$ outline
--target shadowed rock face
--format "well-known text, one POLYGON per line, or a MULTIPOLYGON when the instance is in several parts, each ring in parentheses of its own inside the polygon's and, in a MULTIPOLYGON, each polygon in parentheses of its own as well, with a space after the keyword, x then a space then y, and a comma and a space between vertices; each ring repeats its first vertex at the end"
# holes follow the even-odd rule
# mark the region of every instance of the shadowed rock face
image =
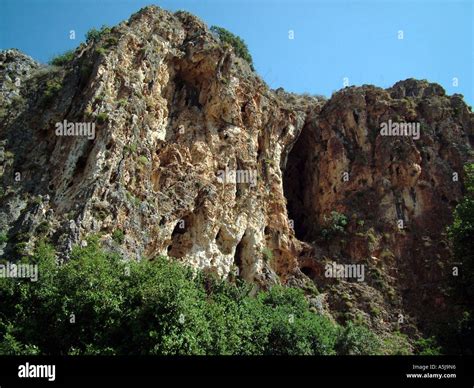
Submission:
POLYGON ((399 313, 424 318, 414 310, 415 300, 444 305, 443 292, 436 286, 445 276, 450 255, 444 232, 454 206, 463 194, 462 165, 468 160, 473 132, 474 116, 458 94, 448 98, 439 85, 413 80, 403 81, 386 90, 369 86, 346 88, 327 100, 270 90, 242 59, 235 56, 231 48, 221 43, 198 18, 182 11, 174 14, 149 6, 117 26, 95 43, 81 44, 71 62, 62 68, 42 66, 15 50, 0 53, 0 106, 1 176, 4 188, 0 204, 0 230, 8 236, 8 243, 0 247, 3 258, 29 252, 42 237, 54 242, 63 259, 67 259, 74 244, 83 244, 85 235, 99 233, 104 244, 132 259, 167 255, 223 277, 238 275, 265 288, 277 282, 312 290, 313 280, 323 293, 320 297, 340 320, 360 314, 379 330, 394 330, 399 313), (324 276, 324 263, 332 262, 365 264, 365 282, 330 279, 324 276), (380 125, 389 121, 420 123, 420 138, 381 136, 380 125), (349 218, 343 234, 321 239, 321 229, 329 227, 325 220, 335 210, 349 218), (94 124, 94 136, 57 136, 57 124, 94 124), (112 238, 118 229, 125 232, 124 242, 112 238), (347 293, 354 302, 348 308, 347 293))
MULTIPOLYGON (((368 298, 355 298, 353 304, 364 304, 381 297, 389 310, 391 305, 421 317, 441 313, 447 308, 442 285, 451 277, 450 255, 444 228, 452 221, 452 211, 463 195, 463 165, 470 159, 471 147, 469 139, 474 130, 474 117, 459 95, 448 97, 440 86, 423 81, 405 80, 386 90, 369 86, 347 88, 335 94, 318 113, 308 119, 290 155, 284 177, 285 193, 288 199, 289 216, 295 220, 296 235, 299 239, 313 243, 313 251, 300 264, 322 285, 328 282, 321 274, 321 262, 334 261, 365 265, 367 278, 363 285, 357 285, 368 294, 368 298), (332 210, 347 215, 348 221, 345 232, 327 239, 321 239, 322 229, 329 227, 332 210), (380 129, 390 123, 415 123, 421 132, 412 136, 388 136, 380 129)), ((395 321, 387 311, 381 311, 380 316, 384 323, 395 321)), ((337 293, 332 292, 333 302, 337 303, 337 293)))

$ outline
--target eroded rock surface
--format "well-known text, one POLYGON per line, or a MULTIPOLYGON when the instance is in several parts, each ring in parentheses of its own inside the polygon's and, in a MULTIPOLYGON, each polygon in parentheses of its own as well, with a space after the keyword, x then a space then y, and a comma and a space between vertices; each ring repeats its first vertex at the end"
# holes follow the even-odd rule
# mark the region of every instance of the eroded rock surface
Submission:
POLYGON ((330 293, 337 310, 354 314, 354 306, 365 306, 373 322, 383 326, 397 321, 393 313, 402 314, 407 321, 410 313, 419 317, 442 313, 447 308, 443 286, 451 275, 450 254, 445 228, 451 221, 452 211, 463 195, 463 166, 472 156, 471 140, 474 132, 474 116, 459 95, 447 96, 441 86, 423 81, 405 80, 386 90, 370 86, 345 88, 337 93, 317 112, 310 117, 291 153, 285 175, 285 189, 289 202, 290 217, 294 219, 297 238, 314 243, 312 251, 301 260, 301 266, 320 284, 328 283, 324 275, 324 263, 335 261, 340 263, 361 264, 365 266, 365 281, 357 285, 345 285, 330 293), (416 123, 420 132, 411 136, 385 136, 381 129, 384 123, 416 123), (334 211, 347 216, 348 223, 344 232, 322 240, 321 233, 325 228, 330 228, 334 211), (347 292, 346 287, 358 289, 360 295, 354 290, 347 292))
POLYGON ((0 247, 3 258, 29 253, 40 239, 47 238, 55 244, 62 259, 67 260, 74 244, 85 244, 84 237, 92 233, 100 234, 102 242, 131 260, 166 255, 227 278, 239 276, 264 288, 277 283, 302 287, 315 295, 315 285, 323 293, 311 299, 320 311, 330 310, 339 320, 359 315, 378 330, 397 330, 399 313, 411 318, 414 332, 425 315, 414 307, 418 302, 428 309, 445 304, 442 289, 436 286, 447 275, 450 252, 443 229, 450 221, 452 210, 463 194, 463 165, 470 157, 474 117, 460 95, 447 96, 439 85, 413 80, 402 81, 386 90, 370 86, 344 88, 327 100, 270 90, 243 60, 234 55, 232 48, 221 43, 199 19, 185 12, 171 13, 149 6, 117 26, 98 41, 80 45, 73 60, 64 67, 42 66, 15 50, 0 53, 1 169, 3 188, 0 206, 0 228, 5 241, 0 247), (328 262, 365 264, 365 282, 326 279, 323 269, 328 262), (387 121, 421 123, 420 138, 380 136, 380 124, 387 121), (94 136, 56 136, 57 122, 94 124, 94 136), (346 215, 349 221, 342 235, 320 237, 333 210, 346 215))

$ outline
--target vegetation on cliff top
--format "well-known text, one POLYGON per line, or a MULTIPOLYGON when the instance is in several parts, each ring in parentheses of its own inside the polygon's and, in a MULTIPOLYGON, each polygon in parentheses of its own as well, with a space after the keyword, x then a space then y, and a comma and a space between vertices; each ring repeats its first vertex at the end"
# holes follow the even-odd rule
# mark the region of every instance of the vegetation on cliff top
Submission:
POLYGON ((69 50, 52 58, 49 62, 50 65, 57 66, 65 66, 65 65, 73 60, 75 55, 75 50, 69 50))
POLYGON ((221 27, 215 26, 211 26, 210 30, 219 37, 222 43, 228 44, 233 47, 235 54, 241 58, 248 62, 252 70, 254 70, 253 61, 252 57, 245 42, 238 36, 235 35, 229 31, 221 27))

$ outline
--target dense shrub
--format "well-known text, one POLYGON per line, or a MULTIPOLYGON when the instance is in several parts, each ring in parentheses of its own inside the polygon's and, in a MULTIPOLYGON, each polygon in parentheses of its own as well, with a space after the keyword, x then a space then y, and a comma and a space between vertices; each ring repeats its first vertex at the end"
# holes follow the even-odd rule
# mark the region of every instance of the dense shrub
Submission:
POLYGON ((363 326, 352 324, 354 323, 349 322, 342 332, 338 344, 338 353, 348 355, 377 354, 380 352, 382 344, 381 340, 372 332, 367 328, 363 326))
POLYGON ((102 112, 97 115, 97 123, 100 125, 104 124, 108 119, 108 114, 104 112, 102 112))
POLYGON ((330 217, 324 216, 325 228, 321 228, 321 236, 326 239, 330 239, 339 234, 343 234, 348 223, 347 217, 343 214, 336 211, 332 211, 330 217))
POLYGON ((432 337, 430 338, 422 338, 416 341, 415 342, 415 351, 417 355, 424 355, 428 356, 435 355, 440 355, 441 353, 441 348, 438 344, 436 338, 432 337))
POLYGON ((44 106, 48 104, 54 99, 61 89, 62 88, 62 84, 59 78, 52 78, 54 79, 50 79, 46 82, 46 86, 44 90, 44 93, 42 97, 41 104, 44 106))
POLYGON ((99 41, 103 36, 110 33, 111 32, 111 28, 105 25, 104 25, 98 30, 94 28, 90 29, 86 34, 86 42, 89 43, 93 42, 95 43, 99 41))
POLYGON ((74 60, 75 50, 69 50, 64 53, 59 55, 55 57, 50 60, 49 64, 56 66, 63 66, 74 60))
POLYGON ((453 216, 453 222, 448 228, 448 234, 453 247, 455 262, 460 263, 458 276, 453 276, 451 283, 451 295, 455 299, 458 313, 448 330, 442 329, 451 348, 455 344, 456 348, 448 350, 451 352, 474 355, 474 163, 470 163, 465 166, 465 181, 466 193, 464 197, 456 207, 453 216))
POLYGON ((221 27, 215 26, 211 26, 211 31, 218 36, 221 41, 222 42, 231 46, 232 46, 236 55, 248 62, 252 70, 254 70, 252 57, 245 42, 239 37, 235 35, 229 31, 221 27))
POLYGON ((244 282, 233 284, 191 269, 164 257, 159 257, 151 261, 125 261, 115 254, 100 249, 97 238, 90 238, 86 247, 73 249, 72 258, 64 264, 57 266, 54 250, 46 244, 40 243, 34 256, 27 260, 39 264, 39 279, 36 283, 25 279, 0 279, 0 354, 157 354, 161 355, 182 354, 232 354, 241 355, 274 354, 328 355, 335 354, 338 348, 344 353, 356 354, 377 353, 372 334, 366 330, 352 327, 344 330, 323 316, 310 311, 308 303, 301 290, 279 287, 250 296, 251 286, 244 282))
POLYGON ((123 244, 125 237, 123 230, 119 229, 116 229, 112 234, 112 239, 119 244, 123 244))

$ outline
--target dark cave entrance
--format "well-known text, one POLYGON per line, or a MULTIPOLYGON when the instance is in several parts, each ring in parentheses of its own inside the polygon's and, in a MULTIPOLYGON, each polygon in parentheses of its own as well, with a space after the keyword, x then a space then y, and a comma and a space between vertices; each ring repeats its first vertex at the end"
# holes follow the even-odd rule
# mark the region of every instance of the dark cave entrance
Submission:
POLYGON ((301 266, 301 271, 308 277, 314 281, 315 281, 316 277, 317 277, 317 273, 313 268, 305 266, 303 266, 302 268, 301 266))
POLYGON ((310 191, 312 184, 310 180, 312 171, 311 144, 315 144, 314 140, 310 138, 311 134, 310 126, 307 123, 303 128, 299 137, 288 154, 283 173, 283 188, 287 203, 288 218, 292 220, 296 237, 302 241, 307 241, 311 239, 313 227, 310 214, 310 207, 312 198, 312 194, 310 191))
POLYGON ((234 264, 238 269, 238 276, 243 278, 247 275, 248 269, 248 263, 245 262, 244 257, 250 243, 250 236, 248 230, 246 230, 243 235, 236 247, 234 258, 234 264))
POLYGON ((171 235, 171 243, 167 249, 169 256, 179 258, 184 257, 189 249, 188 243, 188 239, 186 237, 190 230, 193 226, 193 214, 189 214, 178 220, 175 226, 171 235))

